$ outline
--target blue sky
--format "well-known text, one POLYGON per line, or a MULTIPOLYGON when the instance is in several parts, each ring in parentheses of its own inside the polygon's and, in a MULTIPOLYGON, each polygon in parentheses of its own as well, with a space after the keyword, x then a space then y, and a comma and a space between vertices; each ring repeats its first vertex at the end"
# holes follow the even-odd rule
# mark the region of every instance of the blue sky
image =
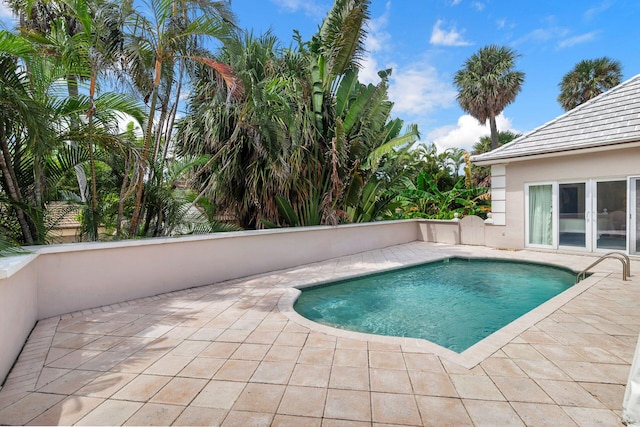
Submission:
MULTIPOLYGON (((487 44, 507 45, 521 54, 516 67, 527 75, 522 91, 497 121, 500 130, 510 129, 522 133, 534 129, 564 112, 556 100, 559 93, 558 84, 563 76, 582 60, 606 56, 621 61, 624 81, 640 72, 640 1, 588 0, 533 1, 489 0, 372 0, 367 45, 368 53, 361 72, 361 80, 377 82, 377 69, 393 68, 390 93, 395 104, 394 114, 409 123, 418 123, 424 142, 435 142, 441 150, 452 146, 468 148, 489 130, 462 111, 455 100, 456 92, 452 82, 453 76, 469 56, 487 44)), ((299 30, 306 41, 314 33, 332 4, 332 0, 232 0, 232 6, 242 27, 261 32, 271 28, 280 38, 284 45, 288 47, 294 29, 299 30)))
MULTIPOLYGON (((360 75, 364 82, 377 82, 377 70, 393 68, 389 95, 395 103, 393 114, 419 126, 424 143, 435 142, 440 149, 451 147, 469 148, 489 130, 462 111, 455 100, 456 92, 452 82, 453 76, 469 56, 487 44, 507 45, 521 54, 516 67, 527 75, 522 91, 498 119, 499 130, 509 129, 522 133, 533 129, 563 113, 557 101, 559 80, 581 60, 606 56, 621 61, 624 81, 640 72, 640 2, 629 0, 546 0, 536 1, 490 0, 372 0, 366 45, 368 51, 360 75)), ((255 34, 272 29, 285 47, 291 45, 293 29, 299 30, 305 41, 315 33, 333 0, 231 0, 241 28, 253 29, 255 34)), ((0 20, 8 21, 10 15, 0 2, 0 20)))

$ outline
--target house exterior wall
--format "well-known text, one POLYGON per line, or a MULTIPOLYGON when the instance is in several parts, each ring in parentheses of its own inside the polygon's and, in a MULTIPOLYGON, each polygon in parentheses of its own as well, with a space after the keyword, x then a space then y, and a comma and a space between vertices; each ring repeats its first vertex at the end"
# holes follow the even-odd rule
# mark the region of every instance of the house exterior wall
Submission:
MULTIPOLYGON (((513 162, 507 164, 505 168, 505 175, 500 175, 500 185, 504 184, 505 192, 504 208, 505 220, 504 225, 492 224, 488 223, 485 232, 486 245, 491 247, 521 249, 525 247, 525 184, 538 182, 561 181, 576 181, 592 179, 605 179, 618 178, 625 179, 629 176, 640 176, 640 146, 626 149, 619 149, 581 154, 575 154, 513 162)), ((500 198, 499 207, 503 206, 500 198)))

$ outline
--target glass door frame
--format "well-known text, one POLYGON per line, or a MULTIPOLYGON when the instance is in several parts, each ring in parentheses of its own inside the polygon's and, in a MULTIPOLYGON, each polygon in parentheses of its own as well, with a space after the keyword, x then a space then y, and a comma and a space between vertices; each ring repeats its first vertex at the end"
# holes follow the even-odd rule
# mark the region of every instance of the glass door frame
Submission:
POLYGON ((562 181, 548 181, 530 182, 524 184, 524 248, 557 249, 593 253, 602 253, 614 251, 626 253, 632 255, 640 255, 640 244, 636 245, 640 232, 636 224, 640 217, 633 209, 636 203, 640 203, 639 194, 636 194, 635 182, 640 182, 640 176, 621 177, 598 179, 581 179, 562 181), (627 207, 626 212, 626 230, 625 247, 620 249, 608 248, 598 248, 598 197, 597 193, 598 183, 616 181, 625 182, 626 186, 627 207), (581 184, 585 184, 585 247, 578 246, 560 245, 559 238, 560 231, 559 226, 560 213, 559 204, 559 189, 561 184, 581 184), (552 190, 552 245, 530 244, 530 218, 529 189, 536 186, 551 186, 552 190), (635 253, 631 252, 631 248, 635 248, 635 253))
POLYGON ((555 232, 557 235, 557 249, 585 252, 591 252, 593 245, 593 228, 590 221, 593 214, 591 209, 592 205, 591 201, 592 197, 592 180, 586 179, 581 180, 559 181, 555 184, 558 188, 557 193, 558 199, 556 213, 558 228, 555 232), (580 246, 562 245, 560 242, 560 213, 560 186, 566 184, 584 184, 584 206, 585 246, 580 246))
POLYGON ((637 211, 638 213, 638 205, 640 205, 640 195, 637 191, 637 184, 640 183, 640 176, 629 176, 627 179, 627 228, 628 232, 627 253, 630 255, 640 255, 640 248, 638 244, 638 234, 639 228, 637 211))
POLYGON ((615 177, 617 178, 595 179, 590 180, 591 204, 591 227, 592 239, 591 252, 596 253, 618 252, 629 253, 629 208, 629 200, 630 181, 629 177, 615 177), (602 183, 605 182, 625 182, 626 187, 625 196, 627 198, 626 221, 626 226, 625 247, 620 249, 612 248, 599 248, 598 245, 598 189, 598 183, 602 183))

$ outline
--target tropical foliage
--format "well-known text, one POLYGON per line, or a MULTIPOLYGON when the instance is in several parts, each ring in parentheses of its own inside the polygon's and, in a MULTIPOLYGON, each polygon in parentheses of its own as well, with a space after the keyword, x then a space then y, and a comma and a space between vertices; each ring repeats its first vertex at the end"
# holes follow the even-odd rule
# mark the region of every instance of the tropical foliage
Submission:
MULTIPOLYGON (((480 187, 490 187, 491 172, 490 167, 482 166, 474 166, 472 169, 472 181, 475 186, 480 187)), ((492 150, 492 143, 491 136, 484 136, 475 144, 473 145, 471 154, 476 155, 488 152, 492 150)), ((506 144, 521 136, 521 134, 518 134, 511 131, 498 131, 498 147, 506 144)))
POLYGON ((229 3, 224 1, 156 0, 144 5, 106 0, 9 1, 21 22, 19 30, 0 32, 0 253, 15 251, 15 246, 55 242, 51 230, 60 219, 47 206, 52 202, 67 202, 81 224, 78 237, 87 240, 164 236, 251 228, 330 224, 416 217, 450 218, 454 212, 470 214, 482 211, 484 190, 474 187, 467 152, 454 148, 439 153, 433 144, 415 146, 420 137, 417 127, 394 117, 388 91, 392 70, 380 70, 377 83, 362 84, 359 73, 369 13, 370 0, 336 0, 314 36, 305 41, 297 33, 287 49, 272 33, 257 35, 238 30, 229 3))
POLYGON ((613 60, 607 57, 597 58, 598 59, 583 60, 576 64, 572 70, 565 74, 559 84, 560 92, 558 100, 564 110, 568 111, 582 104, 604 92, 620 84, 622 78, 621 65, 619 61, 613 60))
POLYGON ((388 79, 392 70, 381 71, 378 85, 360 83, 358 79, 358 60, 363 55, 364 23, 368 17, 369 1, 337 1, 310 42, 299 41, 295 49, 283 49, 274 36, 268 33, 260 37, 244 33, 225 45, 214 60, 230 65, 237 79, 231 86, 203 68, 198 76, 190 103, 189 115, 178 124, 178 155, 211 155, 211 161, 198 174, 205 195, 211 197, 221 209, 234 211, 241 226, 247 228, 282 225, 310 225, 368 221, 381 217, 392 197, 384 192, 397 176, 392 158, 419 138, 417 126, 409 126, 403 131, 403 121, 391 118, 392 103, 388 99, 388 79))

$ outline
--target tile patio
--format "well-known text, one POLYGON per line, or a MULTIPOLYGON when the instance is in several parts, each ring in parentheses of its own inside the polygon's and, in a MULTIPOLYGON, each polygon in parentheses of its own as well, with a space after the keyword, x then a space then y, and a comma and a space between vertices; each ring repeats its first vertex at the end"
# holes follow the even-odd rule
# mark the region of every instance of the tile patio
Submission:
POLYGON ((291 287, 416 263, 449 255, 514 258, 562 264, 579 271, 593 261, 595 257, 526 251, 509 251, 416 242, 275 272, 112 305, 42 320, 37 324, 0 392, 0 424, 95 425, 212 425, 233 426, 460 425, 619 426, 624 389, 640 328, 640 261, 633 261, 631 282, 622 282, 618 261, 606 261, 588 282, 542 306, 539 311, 461 355, 416 340, 369 336, 333 330, 300 319, 287 308, 295 296, 291 287))

